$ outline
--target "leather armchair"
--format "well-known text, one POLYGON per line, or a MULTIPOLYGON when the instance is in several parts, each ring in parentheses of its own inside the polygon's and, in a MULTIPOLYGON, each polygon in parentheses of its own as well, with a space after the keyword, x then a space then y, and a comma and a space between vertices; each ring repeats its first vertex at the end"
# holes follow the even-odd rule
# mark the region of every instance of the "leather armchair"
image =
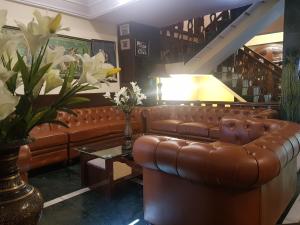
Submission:
POLYGON ((220 140, 212 143, 202 142, 196 142, 173 138, 156 136, 142 136, 135 142, 133 152, 135 161, 143 167, 144 183, 144 214, 147 221, 156 225, 179 225, 183 224, 196 225, 270 225, 275 224, 278 219, 294 195, 296 188, 296 158, 299 152, 300 134, 300 125, 278 120, 254 119, 237 118, 223 118, 220 123, 220 140))

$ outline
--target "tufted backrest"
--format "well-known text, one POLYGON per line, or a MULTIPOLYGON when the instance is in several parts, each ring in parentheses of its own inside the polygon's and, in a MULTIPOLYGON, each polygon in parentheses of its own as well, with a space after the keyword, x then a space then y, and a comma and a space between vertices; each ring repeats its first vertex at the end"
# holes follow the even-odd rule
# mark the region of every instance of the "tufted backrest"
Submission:
POLYGON ((142 166, 149 169, 156 170, 196 182, 220 186, 224 186, 233 188, 250 187, 266 183, 279 175, 281 169, 287 166, 289 162, 296 158, 299 153, 300 147, 300 125, 286 121, 263 119, 225 118, 221 120, 221 141, 211 143, 195 142, 180 139, 150 135, 146 135, 137 139, 134 145, 133 154, 135 161, 142 166))
POLYGON ((36 134, 44 132, 48 132, 50 131, 50 127, 49 123, 45 123, 45 124, 38 125, 33 128, 30 133, 30 134, 34 136, 36 134))
POLYGON ((145 115, 147 123, 147 129, 151 127, 151 122, 161 120, 179 120, 185 122, 203 122, 215 126, 219 126, 220 122, 223 117, 232 117, 255 118, 271 118, 276 117, 277 112, 273 110, 266 109, 260 108, 255 109, 247 108, 237 108, 229 107, 231 108, 223 107, 201 106, 178 106, 180 105, 174 106, 164 105, 166 106, 158 106, 150 107, 146 110, 145 115))
POLYGON ((190 181, 216 186, 220 186, 234 188, 246 188, 265 183, 277 176, 280 171, 280 163, 276 156, 267 150, 263 150, 259 153, 253 156, 251 152, 245 151, 241 145, 233 145, 223 144, 217 147, 212 143, 191 142, 179 139, 169 138, 159 136, 147 135, 139 138, 135 141, 133 149, 133 155, 136 162, 145 168, 156 170, 186 179, 190 181))
MULTIPOLYGON (((61 121, 65 123, 69 128, 72 128, 82 126, 87 126, 99 124, 112 123, 117 122, 124 121, 125 117, 123 112, 116 107, 112 106, 100 106, 102 107, 81 108, 72 110, 76 113, 76 116, 65 112, 59 112, 57 118, 61 121)), ((142 114, 142 108, 136 107, 132 113, 132 117, 131 117, 133 121, 139 123, 141 126, 142 120, 141 112, 142 114)), ((59 125, 51 125, 51 128, 55 130, 59 129, 60 130, 67 129, 59 125)))
POLYGON ((275 120, 257 119, 246 119, 240 115, 235 117, 225 117, 221 119, 220 126, 220 140, 225 142, 242 145, 250 142, 256 139, 265 134, 279 129, 283 125, 282 121, 275 120))

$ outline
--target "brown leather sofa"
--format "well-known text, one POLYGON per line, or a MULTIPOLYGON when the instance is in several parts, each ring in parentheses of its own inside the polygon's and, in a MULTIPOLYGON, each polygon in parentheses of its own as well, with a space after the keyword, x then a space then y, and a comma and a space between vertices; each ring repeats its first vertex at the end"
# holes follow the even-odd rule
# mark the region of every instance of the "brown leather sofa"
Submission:
MULTIPOLYGON (((110 146, 122 143, 123 131, 125 125, 124 114, 115 107, 109 106, 102 106, 98 107, 74 109, 77 116, 72 115, 62 112, 59 113, 58 118, 67 124, 70 128, 66 128, 59 125, 53 125, 45 124, 35 127, 30 134, 34 141, 30 146, 32 157, 30 165, 30 169, 36 169, 51 164, 61 162, 65 162, 78 156, 79 152, 71 150, 75 147, 92 144, 98 144, 104 146, 110 146)), ((135 132, 144 132, 160 134, 198 140, 216 140, 219 136, 219 121, 223 116, 230 115, 237 115, 263 117, 276 117, 276 112, 272 110, 260 109, 242 109, 189 106, 156 106, 147 108, 137 107, 132 114, 132 125, 135 132), (144 117, 146 120, 146 127, 144 123, 144 117)))
POLYGON ((146 129, 147 133, 152 133, 196 140, 217 140, 220 136, 219 124, 221 119, 226 116, 252 118, 277 118, 278 114, 275 110, 260 108, 253 109, 249 108, 233 108, 219 107, 203 106, 205 107, 197 106, 173 106, 168 105, 164 106, 158 106, 149 108, 143 113, 146 120, 146 129))
MULTIPOLYGON (((58 118, 69 126, 69 129, 59 125, 53 125, 45 124, 35 127, 30 134, 34 141, 30 145, 32 155, 32 159, 30 165, 30 169, 33 169, 59 162, 65 162, 70 159, 77 157, 80 154, 76 151, 73 151, 72 148, 84 145, 96 144, 108 146, 122 143, 123 135, 125 124, 124 114, 115 107, 109 106, 101 106, 103 107, 98 107, 74 109, 77 116, 62 112, 58 113, 58 118)), ((143 128, 141 114, 143 109, 141 108, 136 108, 132 114, 132 125, 135 132, 141 132, 143 128)))
POLYGON ((261 119, 225 118, 220 121, 220 140, 213 142, 195 142, 160 136, 142 136, 135 142, 133 152, 135 161, 143 167, 144 185, 144 215, 146 220, 152 224, 161 225, 274 225, 294 195, 296 188, 296 157, 299 152, 300 138, 300 129, 299 125, 283 121, 261 119))

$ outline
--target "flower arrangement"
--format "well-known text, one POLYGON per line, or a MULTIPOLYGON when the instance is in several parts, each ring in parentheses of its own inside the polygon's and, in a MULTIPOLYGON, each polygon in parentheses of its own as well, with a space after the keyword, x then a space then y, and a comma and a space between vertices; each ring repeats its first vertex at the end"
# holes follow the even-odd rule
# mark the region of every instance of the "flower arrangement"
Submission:
POLYGON ((138 86, 136 82, 130 82, 130 87, 122 87, 119 91, 115 93, 114 97, 112 97, 110 92, 105 92, 104 97, 108 99, 112 102, 117 105, 117 107, 125 113, 131 113, 134 107, 138 105, 142 105, 142 100, 146 99, 146 95, 144 95, 141 91, 140 87, 138 86))
POLYGON ((105 62, 105 56, 101 52, 95 56, 91 57, 86 54, 82 56, 78 56, 82 64, 82 69, 80 77, 77 81, 74 77, 76 68, 74 56, 64 55, 65 51, 63 47, 57 47, 52 49, 48 46, 49 38, 55 35, 59 30, 68 30, 68 28, 62 28, 61 23, 62 17, 60 13, 54 17, 46 16, 42 16, 38 10, 33 13, 34 19, 26 25, 20 22, 15 22, 21 31, 21 35, 11 35, 4 32, 2 28, 6 23, 7 10, 0 10, 0 119, 0 144, 9 144, 19 140, 27 139, 31 130, 37 125, 45 123, 54 123, 66 126, 62 121, 57 120, 57 112, 62 111, 73 114, 75 113, 70 109, 72 105, 89 101, 87 98, 76 96, 77 93, 97 88, 102 83, 107 81, 111 75, 118 73, 120 70, 105 62), (60 86, 59 94, 57 98, 47 106, 39 108, 35 106, 37 101, 38 96, 48 93, 60 86), (26 46, 27 52, 23 55, 17 50, 20 45, 26 46), (60 72, 63 66, 68 70, 63 76, 60 72))

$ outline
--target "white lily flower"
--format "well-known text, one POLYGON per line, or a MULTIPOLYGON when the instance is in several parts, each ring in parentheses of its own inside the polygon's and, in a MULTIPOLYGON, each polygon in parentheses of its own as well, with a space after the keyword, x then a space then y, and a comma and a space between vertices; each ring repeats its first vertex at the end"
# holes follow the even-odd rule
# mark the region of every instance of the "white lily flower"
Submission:
POLYGON ((12 40, 12 37, 9 37, 11 36, 3 33, 0 33, 0 55, 2 56, 7 50, 9 46, 9 44, 12 40))
POLYGON ((0 83, 0 97, 1 95, 0 102, 0 121, 5 119, 8 116, 15 111, 15 107, 16 107, 19 101, 19 97, 12 95, 5 85, 1 80, 0 83))
POLYGON ((65 55, 65 48, 61 46, 57 47, 54 47, 56 48, 52 49, 48 47, 45 55, 43 64, 45 65, 51 63, 52 63, 51 68, 55 68, 58 65, 66 62, 70 62, 75 61, 75 58, 70 55, 65 55))
POLYGON ((84 56, 78 55, 76 56, 79 57, 82 62, 82 73, 79 80, 79 83, 88 83, 92 85, 101 84, 99 83, 107 77, 107 75, 108 71, 115 67, 111 66, 113 65, 107 63, 103 63, 103 61, 102 57, 103 53, 100 52, 95 56, 92 57, 87 54, 82 55, 84 56))
POLYGON ((120 105, 121 104, 120 100, 116 95, 114 98, 114 103, 115 101, 116 105, 120 105))
POLYGON ((0 66, 0 81, 4 82, 5 83, 8 79, 9 81, 9 78, 15 73, 12 71, 8 71, 1 63, 0 66))
POLYGON ((11 60, 11 67, 12 67, 17 63, 18 59, 17 54, 18 46, 23 43, 23 37, 22 39, 20 35, 7 35, 9 39, 9 40, 2 50, 2 55, 6 62, 10 62, 8 61, 11 60))
POLYGON ((103 98, 111 99, 111 93, 110 92, 106 92, 103 96, 105 97, 103 98))
POLYGON ((31 55, 35 55, 38 50, 44 45, 46 44, 50 36, 50 34, 45 34, 39 33, 40 28, 39 30, 38 24, 34 22, 34 20, 30 21, 27 26, 25 24, 16 21, 17 26, 20 28, 25 38, 26 42, 27 45, 31 53, 31 55))
POLYGON ((46 73, 44 78, 46 83, 45 89, 45 93, 47 93, 56 88, 62 85, 63 84, 63 80, 60 76, 60 70, 55 69, 51 69, 46 73))
POLYGON ((54 18, 47 16, 42 16, 40 12, 36 10, 33 14, 35 17, 37 22, 36 23, 34 19, 26 25, 20 22, 16 21, 17 26, 20 28, 23 33, 26 40, 28 46, 32 55, 35 55, 37 51, 38 50, 43 46, 45 45, 49 38, 59 30, 65 30, 68 28, 61 28, 60 21, 61 23, 61 15, 59 14, 54 18))
POLYGON ((69 31, 69 28, 62 28, 61 25, 61 18, 62 20, 61 14, 58 14, 54 17, 46 16, 42 16, 42 14, 37 10, 35 10, 33 14, 35 17, 38 23, 39 33, 44 34, 55 33, 58 31, 64 30, 69 31))
POLYGON ((99 53, 95 55, 95 58, 97 62, 101 63, 105 63, 106 60, 105 55, 103 51, 99 51, 99 53))
POLYGON ((127 87, 122 87, 117 93, 118 95, 122 95, 127 92, 127 87))

